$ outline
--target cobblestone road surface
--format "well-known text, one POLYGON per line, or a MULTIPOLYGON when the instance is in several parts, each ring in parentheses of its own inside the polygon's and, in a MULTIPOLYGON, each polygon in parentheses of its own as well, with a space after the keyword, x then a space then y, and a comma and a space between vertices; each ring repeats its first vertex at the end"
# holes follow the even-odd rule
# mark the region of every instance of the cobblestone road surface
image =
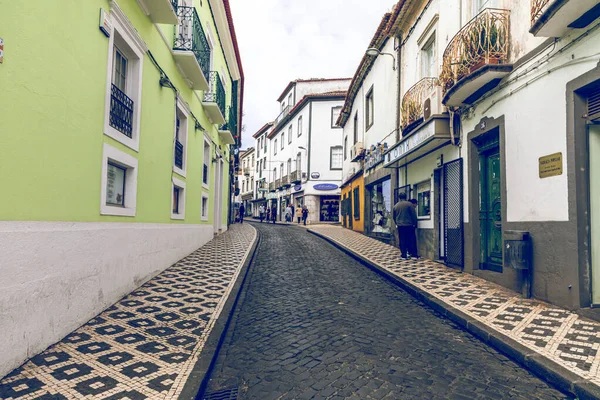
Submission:
POLYGON ((237 387, 241 399, 340 399, 345 398, 380 399, 561 399, 566 397, 516 364, 415 300, 411 296, 324 241, 297 227, 256 224, 262 236, 261 242, 250 277, 212 375, 208 391, 237 387))

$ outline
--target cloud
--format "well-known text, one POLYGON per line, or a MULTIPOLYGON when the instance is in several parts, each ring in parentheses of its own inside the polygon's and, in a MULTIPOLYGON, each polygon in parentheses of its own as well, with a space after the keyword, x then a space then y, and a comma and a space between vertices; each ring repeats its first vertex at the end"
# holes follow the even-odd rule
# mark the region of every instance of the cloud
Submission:
POLYGON ((245 76, 243 148, 249 147, 254 144, 251 136, 267 122, 276 118, 279 108, 276 100, 289 81, 299 78, 329 78, 352 77, 383 15, 392 9, 397 0, 302 0, 230 0, 245 76))

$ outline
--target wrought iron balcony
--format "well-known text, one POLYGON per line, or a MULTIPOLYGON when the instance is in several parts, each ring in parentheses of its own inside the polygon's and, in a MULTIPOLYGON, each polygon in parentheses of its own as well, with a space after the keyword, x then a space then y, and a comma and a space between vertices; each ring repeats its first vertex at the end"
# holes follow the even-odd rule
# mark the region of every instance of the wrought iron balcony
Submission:
POLYGON ((410 125, 424 118, 424 103, 428 95, 437 87, 439 87, 439 82, 437 78, 424 78, 418 82, 407 91, 402 100, 401 111, 401 126, 403 131, 410 125))
POLYGON ((444 104, 453 106, 462 104, 472 94, 491 81, 503 77, 502 72, 506 72, 506 68, 494 68, 508 63, 509 49, 510 11, 506 10, 488 8, 484 10, 463 27, 450 42, 444 52, 442 71, 440 79, 444 95, 444 104), (479 81, 463 90, 456 98, 449 98, 455 95, 456 86, 462 79, 476 74, 483 75, 488 71, 483 67, 490 67, 491 72, 501 72, 489 74, 486 78, 479 81))
POLYGON ((110 113, 109 124, 114 128, 130 138, 132 137, 133 110, 134 104, 133 100, 128 97, 124 92, 119 89, 116 85, 112 84, 111 90, 110 113))
POLYGON ((274 123, 274 129, 276 128, 278 124, 288 116, 290 111, 290 107, 288 104, 281 112, 276 119, 274 123))
POLYGON ((175 57, 177 61, 186 75, 193 83, 192 88, 199 90, 206 90, 208 86, 205 75, 210 69, 210 65, 211 51, 198 15, 194 7, 177 6, 178 25, 175 34, 173 48, 175 57), (187 57, 188 52, 193 53, 193 58, 187 57))
POLYGON ((214 124, 221 124, 225 123, 225 93, 223 84, 217 71, 210 71, 209 78, 209 90, 204 92, 203 104, 209 117, 214 124))
POLYGON ((179 168, 183 168, 183 152, 184 148, 182 143, 178 140, 176 138, 175 143, 174 160, 175 166, 179 168))
POLYGON ((301 175, 300 171, 293 171, 290 175, 290 182, 293 183, 299 183, 301 180, 301 175))
POLYGON ((538 37, 561 37, 565 35, 570 28, 582 29, 589 25, 592 21, 596 20, 600 14, 600 0, 531 0, 531 28, 529 32, 538 37))
POLYGON ((286 175, 282 177, 281 182, 282 186, 289 185, 290 183, 290 176, 288 175, 286 175))

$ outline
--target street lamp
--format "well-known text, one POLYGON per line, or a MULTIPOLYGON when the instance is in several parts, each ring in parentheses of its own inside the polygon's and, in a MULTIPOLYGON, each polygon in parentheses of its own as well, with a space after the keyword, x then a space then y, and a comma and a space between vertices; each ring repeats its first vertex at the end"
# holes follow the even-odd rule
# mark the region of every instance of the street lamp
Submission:
POLYGON ((394 61, 393 65, 393 69, 395 72, 396 68, 396 61, 394 55, 390 53, 382 52, 379 49, 375 48, 368 48, 366 51, 366 55, 373 57, 375 57, 379 55, 388 55, 392 57, 394 61))

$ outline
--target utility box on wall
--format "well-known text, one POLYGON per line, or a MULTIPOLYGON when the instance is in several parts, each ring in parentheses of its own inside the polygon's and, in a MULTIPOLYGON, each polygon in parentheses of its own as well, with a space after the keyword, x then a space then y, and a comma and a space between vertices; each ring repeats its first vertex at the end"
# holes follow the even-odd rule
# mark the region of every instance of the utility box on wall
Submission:
POLYGON ((526 231, 520 231, 508 230, 504 232, 504 266, 510 268, 521 270, 530 270, 532 266, 532 246, 530 233, 526 231))

